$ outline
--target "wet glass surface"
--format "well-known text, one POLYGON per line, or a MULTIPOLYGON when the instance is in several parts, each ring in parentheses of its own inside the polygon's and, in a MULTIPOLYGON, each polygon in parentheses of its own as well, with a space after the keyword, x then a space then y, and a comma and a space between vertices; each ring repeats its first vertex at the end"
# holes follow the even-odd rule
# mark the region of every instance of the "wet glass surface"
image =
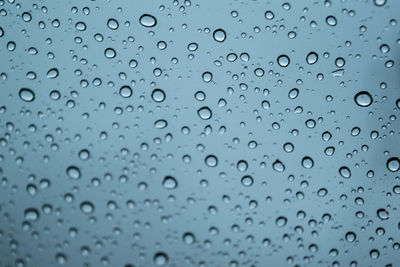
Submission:
POLYGON ((113 267, 184 266, 212 267, 217 266, 398 266, 400 257, 400 159, 399 117, 400 101, 400 0, 253 1, 203 0, 146 1, 110 0, 74 1, 0 0, 0 266, 109 266, 113 267))

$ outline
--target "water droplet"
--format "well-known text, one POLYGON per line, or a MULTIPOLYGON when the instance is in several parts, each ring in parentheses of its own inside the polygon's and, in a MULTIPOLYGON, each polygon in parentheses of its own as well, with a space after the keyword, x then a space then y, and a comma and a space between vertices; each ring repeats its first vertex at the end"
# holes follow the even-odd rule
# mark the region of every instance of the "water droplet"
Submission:
POLYGON ((361 107, 367 107, 371 105, 373 101, 372 97, 369 92, 365 91, 359 91, 354 97, 354 99, 357 105, 361 107))
POLYGON ((175 189, 178 185, 177 181, 174 177, 170 176, 166 176, 163 181, 162 184, 164 188, 169 189, 175 189))
POLYGON ((157 252, 154 256, 153 258, 154 262, 157 266, 163 266, 168 264, 169 260, 169 258, 167 254, 163 252, 157 252))
POLYGON ((130 86, 122 86, 120 89, 119 94, 124 98, 128 98, 132 96, 132 90, 130 86))
POLYGON ((339 173, 343 178, 347 178, 346 179, 351 177, 351 172, 349 168, 345 166, 344 166, 339 169, 339 173))
POLYGON ((212 111, 207 107, 204 107, 200 108, 197 112, 199 117, 204 120, 209 120, 212 116, 212 111))
POLYGON ((25 220, 31 221, 35 221, 39 220, 39 213, 37 209, 33 208, 29 208, 25 210, 24 215, 25 220))
POLYGON ((283 67, 287 67, 290 63, 290 60, 288 56, 286 55, 280 55, 277 59, 277 61, 279 65, 279 66, 283 67))
POLYGON ((218 29, 213 32, 213 37, 215 41, 220 42, 224 42, 226 38, 226 34, 224 30, 222 29, 218 29))
POLYGON ((145 14, 141 16, 139 20, 140 24, 145 27, 152 27, 156 26, 157 22, 156 18, 154 16, 147 14, 145 14))
POLYGON ((283 172, 285 170, 285 166, 280 160, 276 160, 272 165, 273 169, 278 172, 283 172))
POLYGON ((89 214, 93 213, 95 208, 94 209, 94 205, 91 202, 87 201, 83 201, 80 205, 80 210, 85 214, 89 214))
POLYGON ((68 176, 72 179, 76 180, 79 179, 80 179, 81 175, 79 168, 75 166, 69 166, 66 171, 68 176))
POLYGON ((218 164, 218 158, 214 155, 209 155, 205 158, 205 162, 208 167, 216 167, 218 164))
POLYGON ((318 60, 318 54, 314 52, 310 52, 307 56, 306 59, 307 63, 311 65, 316 63, 318 60))
POLYGON ((400 159, 396 157, 392 157, 387 160, 387 169, 392 172, 397 172, 400 168, 400 159))
POLYGON ((190 245, 194 243, 195 243, 196 239, 194 234, 189 232, 185 232, 187 233, 184 233, 182 238, 185 244, 190 245))
POLYGON ((26 102, 30 102, 34 101, 35 97, 35 96, 34 92, 30 89, 26 88, 21 88, 19 92, 19 95, 20 99, 26 102))
POLYGON ((287 223, 287 218, 283 216, 281 216, 277 218, 275 222, 278 227, 284 227, 287 223))
POLYGON ((388 211, 385 209, 378 209, 377 212, 378 219, 379 218, 382 220, 388 220, 390 216, 388 211))
POLYGON ((156 102, 163 102, 165 99, 165 94, 163 90, 159 89, 154 89, 152 92, 152 99, 156 102))
POLYGON ((254 181, 252 177, 248 175, 244 176, 243 176, 241 180, 242 185, 246 186, 244 187, 248 187, 252 186, 254 181))

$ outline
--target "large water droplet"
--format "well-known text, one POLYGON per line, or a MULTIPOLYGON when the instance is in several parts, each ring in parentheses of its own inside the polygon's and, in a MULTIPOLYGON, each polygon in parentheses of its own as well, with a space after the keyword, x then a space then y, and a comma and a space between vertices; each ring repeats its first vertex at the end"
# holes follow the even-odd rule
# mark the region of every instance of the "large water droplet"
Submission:
POLYGON ((26 88, 21 88, 19 92, 19 95, 20 99, 26 102, 30 102, 34 101, 35 97, 35 96, 34 92, 30 89, 26 88))
POLYGON ((354 99, 357 105, 363 107, 367 107, 371 105, 373 101, 373 99, 369 92, 365 91, 359 91, 354 97, 354 99))
POLYGON ((157 23, 157 21, 155 17, 151 15, 147 14, 145 14, 141 16, 139 20, 140 24, 145 27, 154 27, 157 23))

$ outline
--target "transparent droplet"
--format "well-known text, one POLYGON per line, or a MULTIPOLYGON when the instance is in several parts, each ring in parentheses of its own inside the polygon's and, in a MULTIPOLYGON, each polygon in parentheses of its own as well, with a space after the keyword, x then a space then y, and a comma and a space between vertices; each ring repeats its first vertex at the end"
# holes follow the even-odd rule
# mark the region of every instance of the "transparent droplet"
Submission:
POLYGON ((287 218, 283 216, 281 216, 277 218, 275 222, 278 227, 284 227, 287 223, 287 218))
POLYGON ((152 92, 152 99, 156 102, 163 102, 165 99, 165 94, 163 90, 159 89, 154 89, 152 92))
POLYGON ((400 159, 396 157, 392 157, 387 160, 387 169, 392 172, 397 172, 400 168, 400 159))
POLYGON ((169 260, 169 258, 167 254, 163 252, 158 252, 154 255, 153 260, 155 264, 155 265, 160 266, 164 266, 168 264, 169 260))
POLYGON ((339 169, 339 173, 343 178, 347 178, 346 179, 351 177, 351 172, 349 168, 345 166, 344 166, 339 169))
POLYGON ((361 107, 367 107, 371 105, 373 101, 372 97, 369 92, 365 91, 359 91, 354 97, 354 99, 357 105, 361 107))
POLYGON ((19 92, 19 95, 20 99, 26 102, 30 102, 34 101, 35 97, 35 96, 34 92, 30 89, 26 88, 21 88, 19 92))
POLYGON ((224 30, 222 29, 218 29, 213 32, 213 37, 215 41, 220 42, 224 42, 226 38, 226 34, 224 30))
POLYGON ((145 27, 154 27, 157 23, 157 21, 155 17, 151 15, 147 14, 145 14, 141 16, 139 20, 140 24, 145 27))
POLYGON ((130 86, 122 86, 120 89, 119 94, 124 98, 128 98, 132 96, 132 90, 130 86))
POLYGON ((204 107, 200 108, 197 112, 199 117, 204 120, 209 120, 212 116, 212 111, 207 107, 204 107))
POLYGON ((277 59, 277 61, 279 65, 279 66, 283 67, 287 67, 290 63, 290 60, 288 56, 286 55, 280 55, 277 59))
POLYGON ((75 180, 80 179, 81 175, 79 168, 75 166, 69 166, 66 171, 68 176, 70 176, 68 177, 75 180))
POLYGON ((248 175, 244 176, 243 176, 241 180, 242 185, 246 187, 248 187, 252 186, 254 181, 252 177, 248 175))
POLYGON ((311 65, 316 63, 318 60, 318 54, 314 52, 310 52, 307 56, 306 59, 307 63, 311 65))
POLYGON ((169 189, 175 189, 178 185, 177 181, 174 177, 170 176, 166 176, 163 181, 162 184, 164 188, 169 189))
POLYGON ((85 214, 89 214, 93 213, 95 208, 94 207, 93 203, 92 203, 88 201, 83 201, 80 205, 80 210, 85 214))
POLYGON ((208 167, 216 167, 218 164, 218 158, 214 155, 209 155, 205 158, 205 162, 208 167))

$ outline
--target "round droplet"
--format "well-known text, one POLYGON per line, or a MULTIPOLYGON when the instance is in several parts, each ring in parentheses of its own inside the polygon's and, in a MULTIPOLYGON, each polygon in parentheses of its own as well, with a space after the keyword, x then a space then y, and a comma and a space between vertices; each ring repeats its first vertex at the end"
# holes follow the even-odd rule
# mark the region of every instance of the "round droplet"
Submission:
POLYGON ((80 179, 81 175, 79 168, 75 166, 69 166, 66 171, 68 176, 72 179, 76 180, 79 179, 80 179))
POLYGON ((204 72, 202 75, 202 77, 203 81, 207 83, 211 82, 211 81, 213 77, 213 76, 211 72, 204 72))
POLYGON ((374 4, 379 7, 381 7, 385 5, 387 0, 374 0, 374 4))
POLYGON ((147 14, 145 14, 141 16, 139 20, 140 24, 145 27, 154 27, 157 23, 157 21, 155 17, 151 15, 147 14))
POLYGON ((283 172, 285 170, 285 166, 280 160, 276 160, 272 165, 273 169, 278 172, 283 172))
POLYGON ((169 259, 167 254, 163 252, 158 252, 154 255, 153 259, 154 263, 158 266, 164 266, 168 264, 169 259))
POLYGON ((307 156, 303 158, 302 161, 302 165, 304 168, 309 169, 313 167, 314 166, 314 162, 312 158, 307 156))
POLYGON ((333 26, 332 27, 337 25, 337 21, 336 17, 332 16, 328 16, 327 18, 326 16, 326 22, 329 26, 333 26))
POLYGON ((39 218, 39 213, 37 209, 33 208, 29 208, 24 211, 24 216, 25 220, 32 221, 37 221, 39 218))
POLYGON ((86 160, 90 157, 90 153, 89 150, 85 149, 83 149, 79 151, 78 155, 81 160, 86 160))
POLYGON ((193 233, 187 232, 185 234, 184 233, 182 238, 184 243, 190 245, 194 243, 195 243, 196 239, 193 233))
POLYGON ((339 173, 343 178, 347 178, 346 179, 351 177, 351 172, 349 168, 345 166, 344 166, 339 169, 339 173))
POLYGON ((240 160, 237 164, 237 169, 242 172, 246 171, 248 167, 248 165, 247 161, 243 160, 240 160))
POLYGON ((354 97, 354 99, 357 105, 361 107, 367 107, 371 105, 373 101, 373 99, 369 92, 365 91, 359 91, 354 97))
POLYGON ((277 218, 275 222, 278 227, 284 227, 287 223, 287 218, 283 216, 281 216, 277 218))
POLYGON ((132 90, 130 86, 122 86, 120 89, 119 94, 124 98, 128 98, 132 96, 132 90))
POLYGON ((277 61, 279 65, 279 66, 283 67, 287 67, 290 63, 290 58, 286 55, 280 55, 277 59, 277 61))
POLYGON ((252 185, 254 181, 252 177, 248 175, 244 176, 243 176, 241 180, 242 185, 246 187, 248 187, 252 186, 252 185))
POLYGON ((106 50, 105 48, 104 56, 105 54, 106 58, 110 58, 109 59, 117 57, 116 56, 116 51, 112 48, 107 48, 106 50))
POLYGON ((205 162, 208 167, 216 167, 218 164, 218 158, 214 155, 209 155, 205 158, 205 162))
POLYGON ((19 95, 20 99, 26 102, 30 102, 34 101, 35 97, 35 96, 34 92, 30 89, 26 88, 21 88, 19 92, 19 95))
POLYGON ((387 160, 387 169, 392 172, 397 172, 400 168, 400 159, 396 157, 392 157, 387 160))
POLYGON ((119 24, 117 20, 112 18, 110 18, 107 22, 107 26, 112 30, 117 30, 119 26, 119 24))
POLYGON ((152 99, 156 102, 163 102, 165 98, 165 94, 163 90, 159 89, 154 89, 152 92, 152 99))
POLYGON ((354 242, 356 239, 356 234, 353 232, 347 232, 345 236, 346 240, 349 242, 354 242))
POLYGON ((274 13, 271 11, 266 11, 264 15, 266 19, 270 20, 274 19, 274 13))
POLYGON ((174 177, 170 176, 166 176, 163 181, 162 184, 164 188, 169 189, 174 189, 176 188, 178 184, 176 179, 174 177))
POLYGON ((198 115, 201 119, 206 120, 210 119, 212 116, 212 111, 207 107, 203 107, 201 108, 197 111, 198 115))
POLYGON ((307 56, 306 59, 307 63, 311 65, 316 63, 318 60, 318 54, 314 52, 310 52, 307 56))
POLYGON ((167 127, 168 124, 166 120, 161 119, 154 122, 154 127, 158 129, 162 129, 166 127, 167 127))
POLYGON ((93 213, 95 208, 94 209, 94 205, 91 202, 87 201, 85 201, 80 204, 80 210, 85 214, 89 214, 93 213))
POLYGON ((224 30, 222 29, 218 29, 213 32, 213 37, 215 41, 220 42, 224 42, 226 38, 226 34, 224 30))

